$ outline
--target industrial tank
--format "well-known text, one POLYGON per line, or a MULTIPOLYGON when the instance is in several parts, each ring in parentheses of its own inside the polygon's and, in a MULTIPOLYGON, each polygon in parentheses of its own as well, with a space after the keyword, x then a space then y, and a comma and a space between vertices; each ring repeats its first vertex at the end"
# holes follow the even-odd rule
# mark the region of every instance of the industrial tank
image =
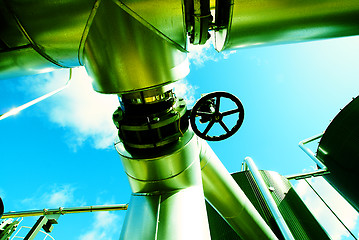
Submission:
POLYGON ((357 187, 359 163, 359 123, 359 97, 357 97, 342 109, 332 121, 326 130, 320 141, 317 151, 317 158, 326 166, 330 173, 324 176, 324 178, 359 212, 359 195, 357 187))

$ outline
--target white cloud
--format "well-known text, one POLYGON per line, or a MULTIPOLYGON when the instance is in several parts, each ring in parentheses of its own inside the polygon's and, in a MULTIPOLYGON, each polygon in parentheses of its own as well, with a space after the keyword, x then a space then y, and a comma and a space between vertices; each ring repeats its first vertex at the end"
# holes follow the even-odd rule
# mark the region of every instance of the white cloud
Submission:
POLYGON ((203 45, 193 45, 189 44, 188 49, 189 52, 188 57, 191 63, 198 66, 202 66, 208 61, 212 61, 216 62, 223 59, 227 59, 233 54, 237 53, 237 50, 233 50, 223 51, 219 53, 216 51, 213 45, 213 37, 212 37, 203 45))
POLYGON ((65 206, 69 203, 73 202, 74 198, 74 194, 73 194, 75 189, 69 186, 70 185, 66 185, 64 186, 63 186, 59 189, 57 191, 53 191, 53 192, 49 194, 45 194, 45 199, 48 199, 48 202, 49 206, 65 206))
POLYGON ((238 53, 237 52, 237 50, 231 50, 229 51, 225 51, 221 52, 222 55, 224 59, 228 59, 230 56, 230 55, 238 53))
POLYGON ((122 225, 120 216, 117 215, 113 212, 99 212, 94 214, 94 220, 90 230, 82 235, 77 239, 82 240, 103 240, 118 239, 120 235, 120 226, 122 225))
MULTIPOLYGON (((119 105, 119 103, 117 95, 101 94, 94 91, 91 84, 91 80, 87 75, 84 68, 75 68, 73 72, 69 87, 50 98, 45 100, 38 105, 42 112, 42 116, 44 114, 54 123, 62 127, 66 130, 65 135, 68 145, 75 150, 83 144, 89 142, 97 149, 111 148, 118 131, 112 121, 112 115, 119 105)), ((24 78, 21 85, 17 88, 22 91, 31 93, 32 98, 40 96, 52 91, 63 86, 66 82, 68 78, 68 70, 62 70, 60 71, 24 78)), ((175 88, 176 95, 185 99, 188 106, 192 105, 195 101, 194 95, 196 87, 188 83, 187 80, 182 80, 173 84, 175 88)))
MULTIPOLYGON (((112 121, 112 114, 119 105, 118 99, 117 95, 101 94, 94 91, 91 84, 91 80, 87 75, 83 67, 73 69, 73 75, 69 87, 48 99, 38 105, 51 121, 69 131, 64 132, 67 144, 75 150, 83 144, 88 143, 92 144, 96 149, 103 149, 112 147, 115 138, 117 134, 117 130, 112 121)), ((24 77, 22 83, 18 88, 23 91, 31 94, 31 98, 38 97, 54 90, 62 86, 66 83, 68 76, 68 71, 67 69, 29 77, 24 77)), ((223 58, 227 58, 236 51, 219 54, 214 50, 211 39, 205 45, 201 46, 190 45, 188 57, 192 63, 198 66, 202 66, 206 61, 217 61, 223 58)), ((185 80, 175 83, 177 95, 186 99, 188 107, 195 103, 194 94, 196 87, 191 85, 185 80)))
MULTIPOLYGON (((349 234, 346 230, 330 211, 316 195, 304 180, 300 180, 294 186, 296 191, 313 214, 320 223, 328 233, 334 240, 339 240, 346 236, 349 236, 349 234)), ((358 213, 321 177, 306 180, 313 186, 320 195, 338 216, 345 224, 349 229, 353 230, 358 220, 358 213)))
POLYGON ((108 212, 99 212, 99 213, 95 215, 95 220, 97 223, 98 227, 105 228, 110 226, 110 225, 115 223, 118 217, 112 213, 108 212))
POLYGON ((76 188, 71 185, 67 184, 65 185, 53 185, 45 188, 43 187, 39 187, 36 192, 32 196, 21 201, 21 204, 25 205, 27 209, 28 208, 42 209, 43 208, 51 208, 66 207, 74 205, 85 205, 85 203, 78 198, 75 198, 75 192, 76 188))
POLYGON ((192 106, 195 102, 195 92, 198 87, 190 84, 189 83, 187 80, 181 80, 174 83, 173 82, 174 92, 175 92, 177 97, 181 97, 185 99, 187 106, 188 107, 192 106))
MULTIPOLYGON (((117 95, 110 95, 97 93, 92 89, 91 80, 87 75, 84 68, 73 69, 73 75, 69 87, 46 101, 46 104, 41 105, 43 110, 47 115, 51 121, 63 127, 71 130, 71 134, 69 134, 69 145, 76 149, 77 146, 81 146, 85 141, 90 140, 95 148, 102 149, 112 146, 116 133, 116 129, 112 121, 112 114, 119 105, 117 95)), ((63 74, 55 73, 46 74, 40 79, 29 79, 26 85, 28 90, 30 86, 30 91, 42 94, 49 92, 59 87, 64 84, 63 78, 67 79, 67 74, 63 74), (60 74, 64 76, 59 77, 60 74)))
POLYGON ((189 44, 188 49, 189 53, 188 54, 189 61, 194 64, 199 66, 203 66, 206 61, 219 61, 218 56, 216 56, 216 54, 213 49, 212 41, 208 40, 205 45, 193 45, 189 44))

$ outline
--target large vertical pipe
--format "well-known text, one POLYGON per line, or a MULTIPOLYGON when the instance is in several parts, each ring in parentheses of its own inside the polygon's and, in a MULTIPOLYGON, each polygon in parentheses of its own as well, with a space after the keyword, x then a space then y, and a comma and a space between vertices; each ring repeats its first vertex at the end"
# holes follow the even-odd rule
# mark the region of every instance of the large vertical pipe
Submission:
POLYGON ((129 207, 120 237, 121 240, 200 240, 210 240, 210 236, 204 201, 203 191, 201 186, 195 186, 180 190, 168 192, 138 193, 132 194, 129 207))
POLYGON ((238 234, 244 239, 278 239, 263 219, 238 185, 225 168, 208 144, 208 143, 203 140, 199 139, 201 166, 204 193, 207 200, 220 214, 238 234))
POLYGON ((155 239, 178 240, 196 239, 210 240, 210 235, 202 185, 198 146, 195 138, 192 132, 187 131, 181 139, 175 144, 149 154, 141 155, 127 152, 122 143, 117 143, 116 147, 121 157, 122 162, 133 192, 121 235, 121 239, 126 240, 151 240, 155 239))

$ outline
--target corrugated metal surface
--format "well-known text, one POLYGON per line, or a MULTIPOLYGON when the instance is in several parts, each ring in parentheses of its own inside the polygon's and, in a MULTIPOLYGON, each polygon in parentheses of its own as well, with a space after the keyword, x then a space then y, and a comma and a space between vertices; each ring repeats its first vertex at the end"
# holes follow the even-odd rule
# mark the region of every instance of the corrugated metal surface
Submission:
MULTIPOLYGON (((309 239, 330 239, 299 197, 296 193, 287 179, 275 172, 267 171, 261 171, 262 176, 268 187, 272 189, 271 193, 280 211, 295 239, 309 239)), ((272 229, 279 239, 283 239, 279 229, 271 213, 260 192, 258 187, 249 171, 239 172, 232 175, 252 203, 263 218, 272 229)), ((215 211, 210 205, 207 205, 207 209, 212 239, 241 239, 215 211)))
POLYGON ((267 185, 274 188, 274 191, 271 192, 274 199, 281 213, 293 235, 297 239, 330 239, 327 235, 305 205, 292 187, 289 181, 284 177, 275 172, 267 171, 262 171, 261 174, 267 185))

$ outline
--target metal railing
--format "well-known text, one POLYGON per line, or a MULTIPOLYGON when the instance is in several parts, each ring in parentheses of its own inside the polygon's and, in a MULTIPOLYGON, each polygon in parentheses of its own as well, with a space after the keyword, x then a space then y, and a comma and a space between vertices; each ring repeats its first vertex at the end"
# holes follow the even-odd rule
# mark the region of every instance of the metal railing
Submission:
MULTIPOLYGON (((25 237, 19 236, 18 235, 22 229, 27 228, 25 229, 30 229, 31 231, 31 227, 25 226, 21 226, 14 235, 11 239, 11 240, 18 239, 25 239, 25 237)), ((45 235, 43 239, 41 240, 46 240, 47 238, 48 237, 52 239, 53 240, 55 240, 51 235, 41 230, 39 232, 45 235)))
POLYGON ((312 177, 316 177, 325 175, 330 173, 327 168, 316 156, 311 149, 304 145, 321 138, 323 136, 324 132, 311 137, 306 139, 299 142, 299 147, 315 162, 318 167, 318 169, 314 171, 306 173, 303 173, 285 176, 289 180, 298 180, 312 177))
MULTIPOLYGON (((53 240, 55 239, 47 233, 52 231, 53 224, 57 224, 57 220, 61 215, 73 213, 80 213, 93 212, 106 211, 127 210, 129 204, 118 204, 114 205, 106 205, 90 206, 67 208, 48 209, 38 210, 23 211, 13 212, 8 212, 3 214, 2 219, 8 219, 4 221, 12 221, 12 218, 20 218, 22 222, 23 217, 40 216, 40 217, 34 225, 33 227, 22 226, 17 230, 15 234, 11 239, 12 240, 16 238, 21 239, 28 240, 32 240, 36 237, 39 232, 45 234, 43 240, 49 237, 53 240), (17 236, 22 228, 26 228, 30 229, 25 237, 17 236), (43 228, 46 232, 42 231, 41 228, 43 228)), ((8 237, 9 237, 13 234, 9 232, 8 237)), ((14 228, 14 231, 17 226, 14 228)))

